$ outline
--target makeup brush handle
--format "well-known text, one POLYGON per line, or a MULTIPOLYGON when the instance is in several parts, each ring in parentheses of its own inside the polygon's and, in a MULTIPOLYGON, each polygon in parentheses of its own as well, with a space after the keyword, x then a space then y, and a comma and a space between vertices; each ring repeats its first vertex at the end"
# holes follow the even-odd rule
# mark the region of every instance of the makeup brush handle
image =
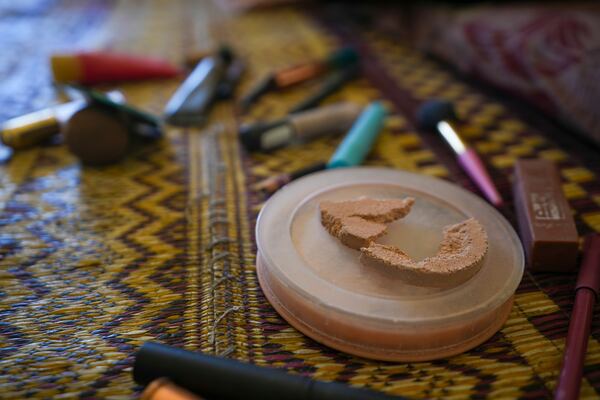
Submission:
POLYGON ((133 369, 133 375, 136 382, 144 385, 156 379, 163 377, 195 394, 212 399, 230 400, 245 399, 278 400, 282 399, 293 400, 392 400, 391 396, 379 392, 351 387, 343 384, 317 381, 305 377, 289 374, 277 369, 261 367, 233 360, 188 351, 156 343, 145 343, 137 353, 133 369))
POLYGON ((580 385, 582 377, 585 355, 587 347, 595 300, 595 295, 592 290, 585 288, 577 290, 565 346, 563 365, 555 394, 555 399, 565 400, 576 399, 579 397, 580 385))
POLYGON ((503 201, 488 173, 483 163, 476 152, 471 148, 467 148, 463 153, 458 155, 458 159, 459 163, 472 179, 490 202, 494 205, 498 207, 502 205, 503 201))

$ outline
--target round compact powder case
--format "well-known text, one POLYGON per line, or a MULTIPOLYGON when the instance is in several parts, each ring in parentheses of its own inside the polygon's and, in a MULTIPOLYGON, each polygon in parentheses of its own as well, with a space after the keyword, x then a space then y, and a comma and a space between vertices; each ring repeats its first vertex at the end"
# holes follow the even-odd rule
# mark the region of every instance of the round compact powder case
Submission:
POLYGON ((438 359, 461 353, 483 343, 502 327, 512 308, 514 294, 523 274, 524 258, 520 241, 509 223, 493 208, 481 199, 456 185, 434 178, 397 170, 378 168, 344 168, 315 173, 295 181, 275 193, 262 209, 257 221, 256 234, 258 248, 257 271, 260 284, 266 296, 275 309, 293 326, 316 341, 345 352, 373 359, 408 362, 438 359), (359 252, 345 246, 321 225, 319 203, 325 200, 342 201, 366 197, 381 199, 400 199, 409 196, 416 199, 411 211, 406 217, 388 225, 388 233, 376 242, 398 247, 417 261, 436 254, 445 226, 473 217, 481 223, 487 232, 489 246, 480 271, 468 281, 451 288, 418 287, 403 282, 394 267, 362 265, 359 252))

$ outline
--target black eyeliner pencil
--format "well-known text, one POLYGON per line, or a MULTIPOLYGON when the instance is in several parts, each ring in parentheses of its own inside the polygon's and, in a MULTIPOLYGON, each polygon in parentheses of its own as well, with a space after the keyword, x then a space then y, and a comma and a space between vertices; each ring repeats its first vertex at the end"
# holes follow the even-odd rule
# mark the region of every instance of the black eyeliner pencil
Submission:
POLYGON ((258 82, 242 100, 240 103, 240 107, 243 111, 248 109, 248 107, 264 94, 272 90, 288 88, 303 82, 316 78, 326 72, 346 67, 358 63, 358 54, 352 47, 343 47, 330 54, 324 59, 311 61, 274 71, 265 78, 258 82))
POLYGON ((324 99, 332 94, 340 88, 347 82, 355 78, 358 74, 358 67, 353 66, 331 73, 317 91, 299 103, 289 110, 289 114, 307 110, 316 106, 324 99))
POLYGON ((400 399, 370 390, 354 388, 344 384, 318 381, 305 377, 289 374, 277 369, 256 366, 229 359, 201 354, 156 343, 145 343, 136 355, 133 370, 134 379, 138 384, 146 385, 158 378, 163 377, 199 396, 223 400, 253 399, 270 400, 332 400, 336 399, 353 400, 383 400, 400 399))
POLYGON ((252 88, 250 92, 242 98, 239 104, 242 111, 246 111, 250 106, 253 103, 264 94, 272 90, 276 87, 274 74, 270 74, 262 79, 256 86, 252 88))

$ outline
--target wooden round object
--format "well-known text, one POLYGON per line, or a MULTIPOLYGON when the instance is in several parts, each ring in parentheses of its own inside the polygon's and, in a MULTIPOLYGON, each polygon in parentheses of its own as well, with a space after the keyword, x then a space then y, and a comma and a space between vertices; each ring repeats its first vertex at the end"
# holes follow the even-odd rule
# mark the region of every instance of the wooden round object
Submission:
POLYGON ((91 165, 104 165, 116 162, 123 158, 127 153, 130 143, 130 137, 127 123, 115 113, 96 106, 88 106, 73 114, 63 129, 64 140, 70 152, 77 156, 83 163, 91 165))

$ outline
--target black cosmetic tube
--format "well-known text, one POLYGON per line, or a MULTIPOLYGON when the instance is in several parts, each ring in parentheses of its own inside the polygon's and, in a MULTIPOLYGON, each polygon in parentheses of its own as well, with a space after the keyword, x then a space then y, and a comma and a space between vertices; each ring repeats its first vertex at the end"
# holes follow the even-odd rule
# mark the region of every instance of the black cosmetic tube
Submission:
POLYGON ((182 387, 205 398, 224 400, 254 399, 269 400, 332 400, 336 399, 357 400, 399 399, 380 393, 369 390, 353 388, 344 384, 316 381, 306 377, 292 375, 276 369, 261 367, 233 360, 201 354, 151 342, 143 345, 136 355, 133 371, 134 380, 140 384, 145 385, 158 378, 165 377, 182 387))

